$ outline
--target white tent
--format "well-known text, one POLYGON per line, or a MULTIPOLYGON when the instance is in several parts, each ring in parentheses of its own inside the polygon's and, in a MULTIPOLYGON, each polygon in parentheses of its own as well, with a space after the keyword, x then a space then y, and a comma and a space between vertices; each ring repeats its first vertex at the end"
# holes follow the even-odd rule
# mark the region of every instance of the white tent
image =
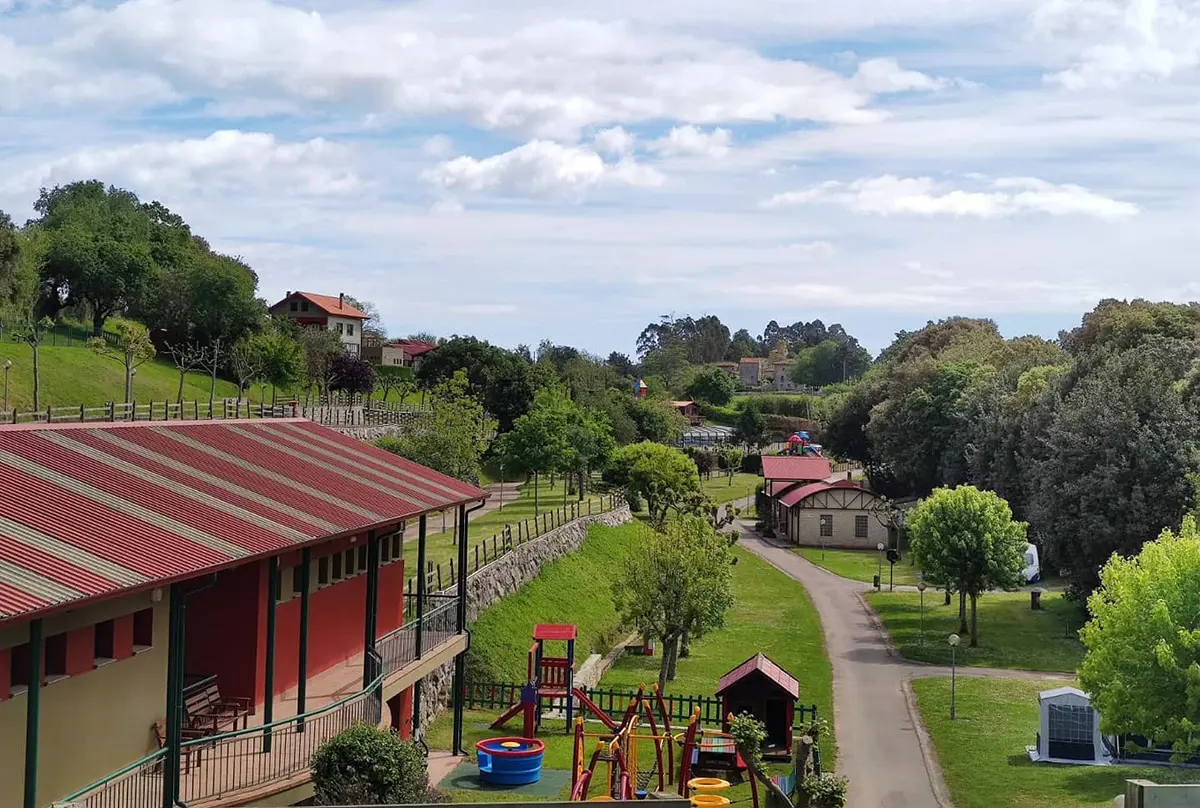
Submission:
POLYGON ((1036 747, 1027 747, 1033 761, 1096 765, 1105 765, 1111 762, 1100 731, 1100 715, 1093 709, 1089 695, 1074 687, 1062 687, 1039 692, 1039 729, 1036 747))

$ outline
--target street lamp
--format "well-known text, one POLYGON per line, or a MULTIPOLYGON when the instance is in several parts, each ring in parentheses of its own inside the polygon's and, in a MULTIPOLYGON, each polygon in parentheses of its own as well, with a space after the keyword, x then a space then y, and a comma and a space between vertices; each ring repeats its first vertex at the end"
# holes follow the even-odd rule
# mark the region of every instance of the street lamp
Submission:
POLYGON ((882 565, 883 553, 885 549, 885 544, 880 541, 877 545, 878 573, 875 580, 876 586, 877 589, 881 589, 882 575, 882 565))
POLYGON ((12 370, 13 363, 11 359, 6 359, 4 363, 5 378, 4 382, 3 409, 7 411, 9 402, 10 382, 11 368, 12 370))
POLYGON ((956 720, 956 649, 960 641, 959 635, 951 633, 948 638, 948 643, 951 649, 952 663, 952 684, 950 714, 950 720, 956 720))
POLYGON ((927 586, 923 578, 923 574, 919 573, 917 573, 922 576, 918 581, 917 587, 920 594, 920 623, 919 646, 923 647, 924 617, 924 601, 923 599, 927 586))

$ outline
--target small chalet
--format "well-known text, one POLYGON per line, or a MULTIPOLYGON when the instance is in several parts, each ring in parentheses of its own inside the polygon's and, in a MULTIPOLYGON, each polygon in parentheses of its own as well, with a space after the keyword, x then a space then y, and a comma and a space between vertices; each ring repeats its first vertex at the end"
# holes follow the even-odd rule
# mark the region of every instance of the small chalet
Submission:
POLYGON ((848 480, 840 480, 833 482, 816 482, 795 486, 782 491, 773 501, 773 520, 779 534, 800 545, 850 549, 874 549, 880 542, 891 545, 887 524, 875 516, 884 505, 878 496, 858 483, 848 480))
POLYGON ((792 747, 792 729, 795 704, 799 697, 799 684, 797 680, 762 653, 758 653, 720 678, 716 694, 722 701, 723 730, 729 732, 729 716, 748 713, 765 724, 767 737, 764 743, 764 755, 768 757, 790 758, 792 747))
POLYGON ((697 403, 688 399, 687 401, 672 401, 672 406, 682 415, 687 418, 690 424, 694 426, 703 425, 705 420, 697 403))
POLYGON ((270 307, 269 312, 273 318, 290 318, 302 327, 333 331, 338 335, 347 353, 358 357, 362 352, 362 328, 369 316, 346 301, 345 293, 335 297, 305 292, 289 291, 282 300, 270 307))
POLYGON ((387 366, 399 366, 411 368, 415 372, 420 366, 425 356, 437 347, 427 342, 412 340, 396 340, 383 345, 379 364, 387 366))

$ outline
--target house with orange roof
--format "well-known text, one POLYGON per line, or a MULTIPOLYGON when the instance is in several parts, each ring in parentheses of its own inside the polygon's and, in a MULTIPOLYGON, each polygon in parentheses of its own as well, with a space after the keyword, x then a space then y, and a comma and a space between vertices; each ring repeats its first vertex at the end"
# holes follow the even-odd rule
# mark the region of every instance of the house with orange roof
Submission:
POLYGON ((347 353, 359 357, 362 353, 362 329, 369 316, 361 310, 347 302, 345 293, 341 293, 336 297, 300 291, 288 291, 284 298, 269 308, 269 312, 273 318, 290 318, 302 327, 333 331, 338 335, 347 353))

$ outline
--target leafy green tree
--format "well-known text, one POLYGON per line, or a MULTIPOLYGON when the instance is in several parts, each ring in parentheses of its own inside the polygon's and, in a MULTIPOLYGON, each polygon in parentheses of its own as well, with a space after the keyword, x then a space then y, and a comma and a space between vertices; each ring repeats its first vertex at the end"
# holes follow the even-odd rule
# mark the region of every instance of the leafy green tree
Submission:
POLYGON ((979 490, 971 486, 961 486, 953 489, 939 488, 913 508, 906 517, 911 551, 916 562, 934 585, 951 587, 970 600, 970 646, 978 646, 977 599, 990 588, 1014 589, 1023 582, 1024 552, 1027 544, 1025 523, 1014 521, 1007 503, 992 492, 979 490))
POLYGON ((384 438, 375 443, 379 447, 457 479, 478 483, 483 453, 488 449, 496 423, 487 416, 481 404, 468 394, 469 386, 465 372, 461 371, 436 387, 432 391, 430 412, 416 422, 409 432, 402 436, 384 438))
POLYGON ((605 361, 607 365, 613 368, 622 377, 631 377, 634 375, 636 368, 634 363, 627 354, 614 351, 610 353, 605 361))
POLYGON ((31 316, 37 291, 37 271, 35 254, 25 255, 30 249, 29 238, 15 227, 7 214, 0 210, 0 323, 10 325, 27 320, 31 316))
POLYGON ((610 465, 610 478, 616 484, 625 488, 631 499, 636 498, 646 501, 651 522, 660 528, 664 526, 671 511, 682 512, 687 506, 689 496, 700 493, 700 481, 695 463, 679 450, 652 442, 646 441, 622 447, 613 453, 610 465))
POLYGON ((565 470, 575 475, 578 482, 578 496, 582 501, 585 491, 585 482, 592 472, 605 467, 616 446, 609 424, 602 412, 578 406, 572 401, 568 413, 566 442, 568 449, 565 460, 565 470))
POLYGON ((676 516, 666 525, 664 533, 654 533, 641 551, 630 555, 613 586, 615 604, 624 621, 645 636, 657 637, 662 649, 658 682, 660 689, 675 677, 680 644, 686 634, 695 637, 724 625, 725 614, 733 603, 732 574, 732 553, 728 543, 703 517, 676 516))
POLYGON ((631 414, 634 403, 627 390, 610 389, 597 392, 580 394, 577 399, 580 405, 602 414, 609 427, 613 438, 620 446, 639 440, 638 425, 631 414))
POLYGON ((1114 554, 1100 571, 1100 586, 1087 598, 1091 619, 1079 633, 1088 651, 1078 673, 1082 685, 1092 697, 1106 733, 1143 735, 1159 746, 1169 746, 1180 763, 1200 752, 1200 648, 1196 628, 1200 623, 1200 530, 1193 515, 1185 517, 1178 535, 1165 529, 1158 539, 1145 543, 1139 553, 1127 559, 1114 554))
POLYGON ((640 440, 669 444, 677 443, 687 427, 687 420, 667 401, 657 397, 645 399, 626 399, 629 403, 628 414, 636 426, 637 436, 640 440))
POLYGON ((814 346, 802 349, 798 351, 789 374, 793 381, 801 385, 820 387, 860 377, 869 367, 871 362, 870 354, 853 339, 843 340, 827 339, 814 346))
POLYGON ((45 336, 54 326, 54 321, 48 317, 44 317, 39 320, 20 324, 13 331, 12 336, 15 341, 24 343, 30 347, 32 352, 33 394, 33 407, 35 411, 40 410, 40 348, 45 336))
POLYGON ((642 369, 645 376, 656 377, 661 380, 668 390, 675 390, 682 382, 689 365, 687 350, 683 345, 669 345, 647 353, 642 362, 642 369))
POLYGON ((1200 330, 1200 305, 1193 303, 1151 302, 1140 298, 1129 302, 1105 298, 1092 311, 1085 315, 1079 328, 1059 335, 1064 348, 1073 355, 1078 356, 1104 352, 1118 352, 1135 348, 1154 338, 1191 341, 1196 339, 1200 330))
POLYGON ((415 377, 411 368, 397 365, 383 365, 376 368, 376 387, 383 392, 383 402, 387 402, 389 396, 393 391, 397 392, 402 403, 407 396, 416 389, 415 377))
POLYGON ((125 372, 125 403, 133 401, 133 380, 136 369, 156 355, 156 350, 150 339, 148 329, 140 323, 130 320, 117 318, 110 323, 110 330, 115 338, 112 344, 104 337, 94 337, 88 340, 88 347, 96 354, 116 361, 122 364, 125 372))
MULTIPOLYGON (((1023 469, 1033 488, 1029 511, 1030 520, 1045 538, 1048 561, 1063 571, 1073 592, 1083 597, 1098 585, 1098 569, 1114 553, 1134 555, 1165 526, 1176 525, 1196 504, 1195 476, 1199 467, 1196 449, 1198 429, 1196 416, 1183 401, 1183 391, 1178 381, 1191 361, 1191 343, 1148 344, 1112 356, 1075 383, 1055 411, 1041 443, 1043 451, 1023 469)), ((1073 380, 1068 374, 1064 387, 1073 380)))
POLYGON ((752 336, 748 330, 743 328, 733 333, 730 343, 726 350, 724 358, 726 361, 739 362, 741 358, 757 356, 759 348, 757 340, 752 336))
POLYGON ((735 426, 733 436, 734 441, 749 446, 756 451, 768 442, 768 428, 767 421, 758 404, 752 400, 746 402, 738 416, 735 426))
POLYGON ((430 389, 460 369, 466 370, 471 394, 482 402, 486 410, 496 418, 502 431, 509 430, 517 418, 526 413, 531 406, 537 388, 532 365, 523 357, 473 337, 456 337, 439 343, 438 349, 426 356, 417 372, 418 383, 425 389, 430 389))
POLYGON ((286 325, 277 325, 254 337, 261 360, 261 379, 272 386, 272 402, 274 403, 279 388, 287 391, 296 389, 303 379, 305 368, 305 352, 303 347, 296 339, 293 333, 293 329, 286 325))
POLYGON ((296 339, 303 348, 305 365, 304 374, 306 385, 310 391, 315 386, 321 395, 328 394, 334 360, 345 353, 340 338, 334 332, 315 328, 301 328, 296 333, 296 339))
POLYGON ((571 423, 575 413, 573 404, 561 388, 552 387, 539 390, 529 411, 516 419, 512 429, 501 437, 499 448, 506 461, 506 466, 534 476, 534 485, 535 513, 540 506, 537 482, 541 475, 567 471, 571 463, 571 423))
POLYGON ((711 367, 702 370, 693 376, 685 391, 688 396, 695 400, 703 401, 718 406, 725 406, 731 401, 736 390, 735 381, 726 372, 717 367, 711 367))
POLYGON ((325 743, 313 754, 311 765, 315 804, 328 806, 351 805, 389 805, 430 802, 426 759, 423 752, 414 742, 404 740, 389 730, 360 723, 340 733, 325 743))

